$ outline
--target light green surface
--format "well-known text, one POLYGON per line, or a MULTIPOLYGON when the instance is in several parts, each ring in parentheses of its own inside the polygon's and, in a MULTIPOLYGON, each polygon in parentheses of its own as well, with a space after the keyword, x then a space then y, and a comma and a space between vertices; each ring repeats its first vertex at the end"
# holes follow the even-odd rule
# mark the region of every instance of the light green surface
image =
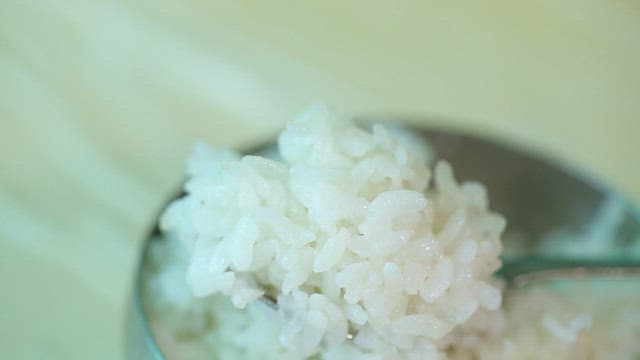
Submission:
POLYGON ((273 133, 311 101, 324 100, 347 113, 432 116, 428 122, 495 136, 575 163, 612 181, 636 199, 640 199, 640 144, 640 3, 636 1, 442 2, 308 2, 152 1, 107 2, 87 1, 7 1, 0 2, 0 277, 4 286, 0 302, 0 350, 1 358, 112 359, 121 357, 122 313, 137 247, 156 209, 181 180, 182 161, 192 140, 200 137, 216 144, 253 144, 273 133))

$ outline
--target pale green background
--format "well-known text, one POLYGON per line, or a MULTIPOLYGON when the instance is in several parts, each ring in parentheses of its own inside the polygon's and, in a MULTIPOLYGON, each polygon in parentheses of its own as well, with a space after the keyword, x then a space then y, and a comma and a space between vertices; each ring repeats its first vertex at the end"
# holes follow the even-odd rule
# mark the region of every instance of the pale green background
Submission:
POLYGON ((629 0, 413 2, 385 1, 254 1, 53 1, 5 0, 0 2, 0 269, 0 358, 116 359, 121 357, 124 306, 138 245, 157 208, 181 181, 182 161, 195 138, 203 138, 215 144, 239 145, 256 143, 272 134, 311 101, 322 100, 349 114, 431 116, 430 122, 488 135, 569 161, 602 176, 640 200, 640 146, 636 140, 640 131, 640 1, 629 0))

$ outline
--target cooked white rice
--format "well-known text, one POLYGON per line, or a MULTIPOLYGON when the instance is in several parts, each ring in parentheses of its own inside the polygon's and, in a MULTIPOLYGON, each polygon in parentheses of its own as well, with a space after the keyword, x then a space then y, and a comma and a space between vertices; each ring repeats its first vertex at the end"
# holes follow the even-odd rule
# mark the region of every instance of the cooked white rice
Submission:
MULTIPOLYGON (((490 213, 485 189, 477 183, 456 184, 449 164, 439 162, 432 182, 426 146, 377 124, 370 133, 317 105, 292 122, 280 136, 278 146, 282 162, 254 156, 241 156, 231 151, 216 151, 199 144, 188 164, 187 196, 172 203, 162 218, 161 226, 169 241, 178 241, 186 252, 186 284, 197 299, 221 294, 229 298, 234 307, 241 309, 260 301, 266 290, 276 299, 278 310, 272 323, 280 323, 276 342, 281 351, 296 357, 337 354, 346 346, 360 352, 388 358, 424 356, 439 353, 438 341, 481 309, 494 310, 500 308, 501 296, 490 275, 500 266, 500 235, 506 223, 501 216, 490 213)), ((175 295, 177 285, 168 286, 165 275, 156 281, 168 299, 185 302, 180 307, 189 308, 188 295, 175 295)))
MULTIPOLYGON (((504 218, 489 211, 485 187, 473 182, 458 184, 448 163, 438 162, 431 177, 429 148, 413 135, 376 125, 368 132, 321 106, 315 106, 291 123, 279 137, 279 160, 240 155, 230 150, 213 150, 199 143, 189 161, 185 196, 171 204, 160 221, 165 237, 153 244, 151 256, 153 265, 147 287, 154 329, 168 358, 281 359, 319 358, 328 359, 433 359, 449 356, 463 358, 508 353, 500 344, 510 329, 501 308, 502 291, 491 275, 499 268, 504 218), (277 300, 276 310, 264 304, 265 294, 277 300)), ((571 334, 591 325, 582 317, 571 334)))

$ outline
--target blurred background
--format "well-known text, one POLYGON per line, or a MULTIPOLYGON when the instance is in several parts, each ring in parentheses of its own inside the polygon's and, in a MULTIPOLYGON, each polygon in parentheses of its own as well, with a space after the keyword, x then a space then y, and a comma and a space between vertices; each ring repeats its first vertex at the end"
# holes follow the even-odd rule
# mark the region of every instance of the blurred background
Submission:
POLYGON ((495 138, 566 162, 602 177, 636 200, 640 200, 640 28, 640 1, 608 0, 442 2, 420 1, 336 1, 310 2, 284 1, 144 1, 4 0, 0 2, 0 285, 0 355, 8 359, 117 359, 122 357, 124 312, 138 248, 159 207, 174 192, 183 176, 183 160, 197 138, 219 146, 249 146, 270 137, 312 101, 321 100, 350 115, 409 117, 430 126, 447 127, 495 138))

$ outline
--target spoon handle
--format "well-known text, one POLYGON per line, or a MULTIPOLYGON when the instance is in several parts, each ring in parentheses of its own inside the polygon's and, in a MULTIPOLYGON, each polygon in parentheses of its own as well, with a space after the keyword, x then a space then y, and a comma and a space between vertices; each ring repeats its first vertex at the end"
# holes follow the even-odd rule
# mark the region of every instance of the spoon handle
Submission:
POLYGON ((501 277, 506 279, 509 283, 517 287, 528 285, 532 283, 558 279, 585 280, 596 278, 617 279, 626 279, 630 277, 637 277, 640 281, 640 262, 629 260, 610 260, 606 259, 598 260, 575 260, 563 258, 533 257, 513 260, 505 260, 503 266, 496 274, 501 277))

